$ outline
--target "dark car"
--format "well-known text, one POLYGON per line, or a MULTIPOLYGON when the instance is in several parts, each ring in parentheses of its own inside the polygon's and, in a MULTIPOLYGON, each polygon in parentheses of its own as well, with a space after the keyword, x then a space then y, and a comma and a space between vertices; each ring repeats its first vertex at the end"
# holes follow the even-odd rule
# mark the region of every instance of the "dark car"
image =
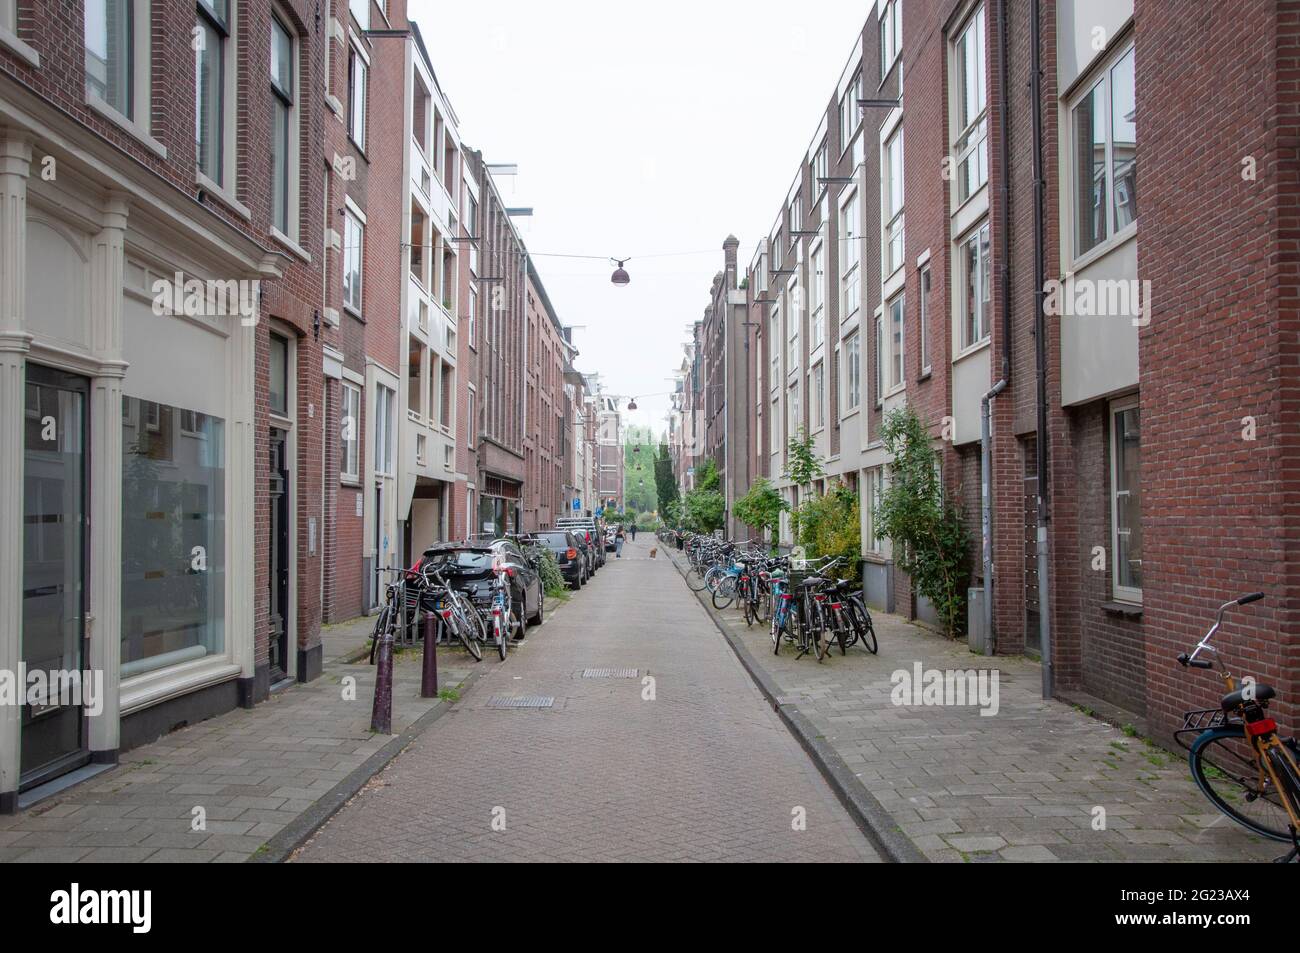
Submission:
POLYGON ((504 539, 488 541, 470 541, 436 544, 425 551, 419 563, 420 569, 439 569, 449 585, 466 593, 481 611, 489 609, 492 601, 493 565, 499 561, 507 570, 512 591, 512 607, 523 606, 526 622, 518 621, 515 637, 520 639, 525 633, 527 624, 539 624, 543 621, 544 597, 540 573, 515 541, 504 539))
POLYGON ((589 572, 594 575, 600 567, 604 565, 606 560, 604 547, 602 541, 603 527, 602 522, 591 517, 565 517, 557 520, 554 529, 570 531, 580 540, 585 542, 590 550, 588 562, 589 572))
POLYGON ((571 588, 578 589, 585 585, 589 577, 586 559, 580 540, 572 532, 564 530, 542 530, 530 537, 529 541, 550 551, 555 557, 562 575, 571 588))

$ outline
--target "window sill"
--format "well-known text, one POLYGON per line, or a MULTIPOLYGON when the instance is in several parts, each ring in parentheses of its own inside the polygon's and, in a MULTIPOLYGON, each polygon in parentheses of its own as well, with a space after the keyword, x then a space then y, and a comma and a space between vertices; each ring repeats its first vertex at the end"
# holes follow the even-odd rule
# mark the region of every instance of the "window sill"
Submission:
POLYGON ((349 304, 344 303, 343 311, 355 318, 359 320, 364 320, 361 311, 349 304))
POLYGON ((1132 620, 1142 619, 1143 607, 1139 604, 1115 601, 1102 603, 1102 610, 1110 615, 1132 620))
POLYGON ((40 58, 36 50, 22 40, 13 32, 6 27, 0 26, 0 46, 6 48, 17 55, 33 68, 40 68, 40 58))
POLYGON ((86 103, 90 108, 123 129, 143 144, 160 158, 165 160, 168 154, 166 148, 149 134, 142 126, 121 113, 111 105, 92 93, 86 93, 86 103))
POLYGON ((234 195, 200 171, 196 169, 195 176, 195 182, 200 188, 213 195, 223 203, 244 218, 251 221, 251 212, 247 206, 237 200, 234 195))
POLYGON ((1137 221, 1134 221, 1123 229, 1074 259, 1068 272, 1076 275, 1080 271, 1136 239, 1137 233, 1137 221))
POLYGON ((310 254, 295 241, 287 235, 274 226, 270 226, 270 235, 279 243, 287 248, 306 263, 311 263, 312 259, 310 254))
POLYGON ((342 486, 354 489, 362 489, 362 484, 359 476, 341 475, 339 481, 342 486))
POLYGON ((929 380, 932 376, 932 368, 925 368, 916 379, 918 383, 929 380))
POLYGON ((991 347, 991 337, 986 337, 975 344, 970 346, 956 354, 952 359, 952 364, 955 365, 961 361, 981 351, 991 347))
POLYGON ((329 110, 334 113, 336 117, 340 122, 344 122, 343 115, 343 109, 341 101, 337 97, 332 94, 327 93, 324 98, 325 103, 329 110))

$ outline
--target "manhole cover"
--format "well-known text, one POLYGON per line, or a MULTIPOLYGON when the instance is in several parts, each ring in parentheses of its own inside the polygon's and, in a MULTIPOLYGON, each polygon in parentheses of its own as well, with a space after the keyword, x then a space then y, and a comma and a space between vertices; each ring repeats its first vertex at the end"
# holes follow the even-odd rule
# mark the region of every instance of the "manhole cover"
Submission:
POLYGON ((582 671, 582 678, 610 678, 633 679, 638 677, 639 673, 639 669, 619 668, 588 668, 582 671))
POLYGON ((551 708, 554 703, 553 696, 529 695, 514 696, 504 695, 493 695, 489 700, 486 707, 496 709, 534 709, 551 708))

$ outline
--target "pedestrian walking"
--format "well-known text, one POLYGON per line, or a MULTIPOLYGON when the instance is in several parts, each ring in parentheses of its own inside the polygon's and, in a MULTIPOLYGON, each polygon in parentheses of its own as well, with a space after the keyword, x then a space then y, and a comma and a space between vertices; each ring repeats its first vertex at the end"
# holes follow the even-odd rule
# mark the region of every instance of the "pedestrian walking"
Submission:
POLYGON ((637 530, 637 526, 634 522, 630 527, 631 540, 635 542, 637 530))
POLYGON ((620 523, 615 534, 615 544, 616 558, 621 558, 621 553, 625 539, 625 531, 623 526, 620 523))

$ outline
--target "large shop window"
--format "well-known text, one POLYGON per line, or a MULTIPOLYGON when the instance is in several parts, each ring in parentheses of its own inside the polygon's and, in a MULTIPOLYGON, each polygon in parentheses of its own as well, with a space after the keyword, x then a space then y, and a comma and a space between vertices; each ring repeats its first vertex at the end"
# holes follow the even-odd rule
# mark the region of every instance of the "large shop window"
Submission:
POLYGON ((122 419, 123 447, 122 510, 122 624, 121 673, 126 678, 224 652, 225 545, 224 422, 219 418, 185 409, 124 396, 122 419))

